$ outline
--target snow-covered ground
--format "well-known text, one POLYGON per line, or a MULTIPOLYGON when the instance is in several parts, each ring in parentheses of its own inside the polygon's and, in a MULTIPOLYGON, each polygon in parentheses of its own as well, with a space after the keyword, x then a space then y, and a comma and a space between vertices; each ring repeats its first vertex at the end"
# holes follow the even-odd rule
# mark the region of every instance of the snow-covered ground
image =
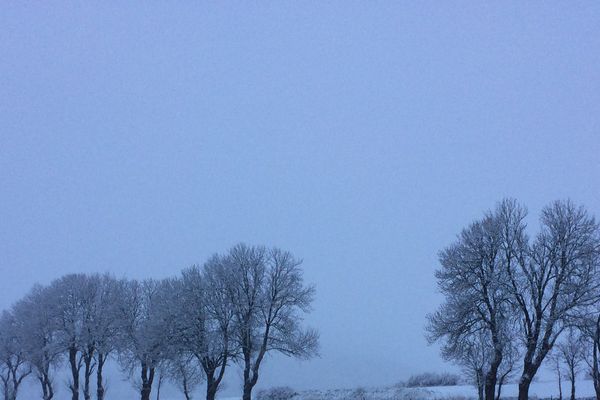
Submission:
MULTIPOLYGON (((431 393, 431 397, 437 399, 445 399, 462 397, 473 398, 477 397, 476 389, 472 386, 454 386, 450 387, 445 387, 425 388, 431 393)), ((559 392, 557 381, 545 381, 543 382, 535 382, 531 385, 529 394, 531 398, 548 399, 552 398, 557 399, 559 392)), ((576 394, 577 398, 588 398, 595 397, 593 382, 589 380, 576 381, 576 394)), ((502 398, 506 398, 517 397, 518 393, 518 384, 508 384, 503 386, 502 391, 502 398)), ((570 394, 570 383, 563 381, 562 386, 563 394, 563 398, 569 398, 570 394)))
MULTIPOLYGON (((473 400, 477 398, 475 387, 468 385, 460 385, 458 386, 414 388, 407 388, 391 386, 386 388, 342 389, 300 391, 290 400, 473 400)), ((530 399, 558 399, 558 387, 555 381, 533 382, 530 391, 530 399)), ((119 385, 109 390, 108 400, 133 400, 140 397, 131 385, 119 385)), ((592 381, 588 380, 576 381, 576 394, 579 399, 594 398, 595 394, 592 381)), ((32 400, 40 398, 39 389, 36 385, 31 384, 24 387, 19 398, 25 400, 32 400)), ((184 398, 175 388, 165 388, 161 392, 161 400, 180 400, 184 398)), ((518 388, 516 384, 508 384, 503 386, 502 393, 502 399, 517 398, 518 388)), ((55 400, 66 400, 70 399, 68 392, 62 386, 56 396, 55 400)), ((570 382, 563 382, 563 398, 568 399, 570 395, 570 382)), ((242 395, 233 397, 229 396, 220 396, 218 400, 240 400, 242 395)), ((204 394, 200 387, 193 399, 204 399, 204 394)), ((257 398, 258 389, 252 397, 257 398)), ((153 400, 156 394, 154 390, 152 396, 153 400)))
MULTIPOLYGON (((414 388, 391 387, 385 388, 346 389, 326 390, 311 390, 299 392, 292 400, 468 400, 477 398, 476 389, 470 385, 460 385, 458 386, 414 388)), ((552 381, 545 382, 534 382, 530 389, 530 399, 558 399, 558 387, 556 382, 552 381)), ((576 398, 595 398, 595 394, 592 381, 585 380, 576 382, 576 398)), ((505 399, 516 398, 518 393, 518 384, 507 384, 503 386, 501 398, 505 399)), ((568 399, 570 395, 570 386, 569 382, 563 382, 563 398, 568 399)), ((240 400, 240 397, 226 397, 219 400, 240 400)))

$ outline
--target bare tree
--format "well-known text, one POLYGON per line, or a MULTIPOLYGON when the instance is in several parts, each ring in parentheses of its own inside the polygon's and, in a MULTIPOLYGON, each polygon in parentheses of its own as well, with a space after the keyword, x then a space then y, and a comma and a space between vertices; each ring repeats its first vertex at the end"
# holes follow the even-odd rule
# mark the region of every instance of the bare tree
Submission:
POLYGON ((233 316, 234 340, 241 353, 240 358, 243 369, 244 384, 243 389, 243 400, 251 400, 252 390, 258 381, 260 366, 267 352, 276 351, 289 356, 307 358, 316 354, 318 347, 318 334, 314 330, 300 328, 301 314, 309 311, 314 295, 314 288, 303 284, 301 263, 288 252, 277 249, 268 250, 263 247, 252 247, 240 244, 230 250, 224 261, 226 273, 226 293, 234 309, 233 316))
POLYGON ((182 347, 176 351, 177 360, 181 359, 180 353, 190 354, 202 369, 206 379, 206 400, 214 400, 223 378, 228 362, 234 354, 231 345, 231 327, 233 315, 233 308, 226 294, 226 284, 222 258, 215 255, 201 268, 194 266, 182 272, 180 294, 176 302, 180 311, 178 319, 180 324, 178 341, 182 347))
POLYGON ((131 374, 139 368, 139 385, 141 400, 149 400, 156 372, 169 355, 169 343, 172 339, 176 316, 169 313, 166 306, 172 301, 169 297, 174 295, 172 280, 167 279, 162 281, 148 280, 141 282, 133 281, 125 282, 121 300, 119 304, 120 336, 118 346, 121 365, 131 374))
POLYGON ((555 373, 557 378, 558 396, 558 400, 563 400, 562 382, 563 374, 563 367, 562 362, 563 362, 561 354, 556 351, 554 351, 548 354, 547 361, 549 364, 550 369, 555 373))
MULTIPOLYGON (((568 318, 577 313, 579 309, 597 301, 597 277, 599 254, 599 228, 594 218, 590 216, 584 208, 576 206, 569 201, 557 201, 542 210, 541 221, 541 230, 527 252, 514 254, 513 262, 507 263, 506 268, 510 278, 508 287, 512 294, 514 304, 520 315, 520 329, 524 350, 523 367, 519 383, 519 400, 527 400, 530 384, 542 363, 567 325, 568 318)), ((523 214, 518 206, 507 207, 506 212, 519 216, 523 214)))
POLYGON ((188 353, 184 353, 170 356, 168 361, 165 364, 165 369, 164 373, 168 378, 171 381, 176 384, 183 394, 186 400, 192 400, 192 395, 195 389, 203 380, 202 372, 197 363, 195 363, 193 358, 194 356, 188 353))
POLYGON ((490 343, 483 330, 478 330, 471 335, 455 343, 455 346, 444 346, 442 353, 443 358, 447 360, 452 361, 462 367, 466 374, 473 383, 477 389, 479 400, 484 400, 485 396, 485 377, 488 368, 490 355, 490 343))
POLYGON ((41 386, 43 400, 51 400, 54 396, 53 373, 61 358, 62 348, 57 337, 57 329, 56 312, 53 308, 54 305, 49 294, 48 288, 36 285, 24 298, 15 304, 13 311, 19 336, 23 344, 23 353, 28 363, 32 368, 41 386))
POLYGON ((103 275, 95 275, 91 277, 94 283, 93 288, 94 295, 90 313, 90 318, 86 325, 86 339, 85 384, 84 397, 89 400, 89 375, 94 372, 93 367, 88 368, 88 364, 95 364, 96 376, 96 400, 103 400, 106 390, 103 374, 103 368, 110 354, 115 350, 119 327, 119 306, 123 293, 123 282, 117 280, 109 274, 103 275), (93 362, 90 357, 94 357, 93 362))
POLYGON ((440 263, 442 268, 435 272, 439 287, 445 298, 445 302, 437 312, 428 316, 427 332, 430 343, 440 340, 444 340, 442 351, 445 358, 455 360, 460 364, 470 366, 477 378, 478 387, 481 396, 481 380, 479 374, 483 374, 483 387, 486 400, 495 400, 499 369, 503 361, 505 349, 510 345, 512 330, 510 317, 511 313, 510 297, 504 286, 508 277, 504 267, 505 259, 503 250, 506 246, 503 229, 506 223, 512 224, 516 221, 505 221, 501 215, 503 203, 495 213, 489 213, 481 220, 473 223, 462 231, 455 243, 440 253, 440 263))
POLYGON ((577 375, 580 371, 580 366, 584 356, 582 339, 576 329, 572 327, 570 327, 564 339, 557 345, 557 349, 566 367, 567 376, 571 385, 571 400, 575 400, 576 396, 576 379, 577 375))
POLYGON ((120 299, 120 287, 118 281, 110 275, 95 274, 78 278, 74 282, 80 285, 75 293, 78 297, 79 319, 77 323, 79 330, 77 334, 80 357, 77 364, 83 365, 83 394, 85 400, 91 400, 91 376, 96 370, 97 386, 96 392, 98 400, 102 400, 104 396, 103 368, 108 355, 113 349, 118 327, 118 319, 114 317, 117 313, 116 306, 120 299))
POLYGON ((72 400, 79 400, 80 382, 80 372, 83 365, 85 349, 84 344, 84 326, 91 301, 91 297, 88 277, 83 274, 68 274, 52 282, 49 288, 50 297, 48 300, 55 303, 56 319, 58 321, 57 334, 64 351, 66 352, 71 374, 69 385, 72 400))
MULTIPOLYGON (((600 312, 596 311, 589 314, 583 317, 579 326, 582 336, 584 360, 589 368, 589 372, 592 379, 597 400, 600 400, 600 312)), ((597 307, 590 307, 593 309, 597 307)))
POLYGON ((27 364, 23 348, 22 338, 19 334, 17 325, 18 321, 10 311, 3 311, 0 320, 0 377, 4 400, 16 400, 19 388, 24 379, 32 373, 31 366, 27 364))

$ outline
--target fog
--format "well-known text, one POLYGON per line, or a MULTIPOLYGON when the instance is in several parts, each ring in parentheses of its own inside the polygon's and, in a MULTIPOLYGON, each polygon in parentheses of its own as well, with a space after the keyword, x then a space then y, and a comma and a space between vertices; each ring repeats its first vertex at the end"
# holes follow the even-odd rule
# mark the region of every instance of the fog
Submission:
MULTIPOLYGON (((303 259, 305 281, 317 285, 314 308, 305 321, 321 332, 321 357, 306 362, 278 356, 267 359, 260 386, 287 384, 299 389, 389 385, 417 372, 454 370, 424 338, 425 315, 441 303, 434 277, 438 251, 452 242, 459 230, 507 195, 529 206, 531 225, 536 226, 539 210, 554 199, 570 198, 600 216, 600 5, 590 3, 577 8, 567 4, 456 4, 433 2, 409 4, 343 3, 242 3, 113 5, 69 4, 3 4, 0 16, 0 308, 7 308, 37 282, 45 284, 67 272, 110 272, 121 278, 167 277, 239 242, 280 246, 303 259)), ((240 370, 229 367, 227 393, 238 393, 240 370)))

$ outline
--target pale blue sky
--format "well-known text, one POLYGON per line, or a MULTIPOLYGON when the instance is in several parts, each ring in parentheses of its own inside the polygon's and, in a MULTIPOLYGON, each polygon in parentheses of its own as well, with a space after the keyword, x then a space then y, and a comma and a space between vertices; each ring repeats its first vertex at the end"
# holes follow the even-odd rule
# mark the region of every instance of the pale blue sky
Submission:
POLYGON ((322 358, 309 362, 270 359, 262 378, 264 385, 288 384, 297 388, 391 384, 415 372, 446 369, 435 347, 427 347, 422 333, 426 315, 440 302, 433 276, 439 250, 450 243, 459 230, 504 196, 514 196, 529 206, 533 231, 539 209, 551 200, 569 197, 600 216, 600 3, 596 2, 350 2, 170 2, 162 4, 4 3, 0 7, 0 306, 7 307, 35 282, 45 283, 68 271, 104 271, 138 278, 168 276, 240 241, 280 246, 305 259, 305 278, 318 286, 315 310, 308 320, 322 332, 322 358))

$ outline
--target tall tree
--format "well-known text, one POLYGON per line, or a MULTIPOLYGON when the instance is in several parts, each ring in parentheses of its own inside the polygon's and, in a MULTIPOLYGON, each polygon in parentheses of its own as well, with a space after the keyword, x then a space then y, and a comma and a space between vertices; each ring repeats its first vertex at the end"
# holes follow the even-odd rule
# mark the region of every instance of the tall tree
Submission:
POLYGON ((260 367, 267 352, 275 351, 290 356, 308 358, 318 353, 318 333, 314 330, 301 328, 302 314, 310 310, 315 291, 314 287, 304 285, 301 267, 301 261, 293 257, 291 253, 274 248, 269 250, 261 246, 248 246, 240 243, 229 251, 224 262, 226 273, 226 292, 233 307, 233 318, 234 340, 241 353, 240 359, 243 369, 243 400, 251 400, 252 390, 258 381, 260 367))
POLYGON ((584 360, 589 368, 589 374, 592 380, 597 400, 600 400, 600 312, 597 306, 598 305, 590 307, 590 312, 582 317, 580 321, 579 328, 582 335, 581 337, 583 345, 584 360))
MULTIPOLYGON (((505 349, 510 346, 511 334, 511 302, 503 283, 507 280, 503 250, 503 221, 500 216, 502 203, 494 213, 489 213, 482 219, 473 223, 461 232, 455 243, 440 253, 441 269, 435 272, 440 290, 445 297, 445 302, 438 311, 430 315, 427 329, 429 342, 444 340, 443 355, 464 365, 476 365, 476 377, 480 378, 479 374, 483 374, 483 389, 485 400, 494 400, 499 370, 503 360, 505 349)), ((481 379, 476 379, 480 388, 481 379)))
POLYGON ((58 337, 55 305, 47 287, 36 285, 23 299, 16 303, 13 309, 13 313, 17 321, 18 334, 23 344, 23 353, 28 363, 32 368, 41 387, 43 400, 51 400, 54 396, 53 373, 61 358, 62 352, 62 347, 58 337))
POLYGON ((80 384, 80 372, 83 365, 83 357, 84 349, 83 344, 84 326, 86 317, 84 314, 88 311, 88 307, 90 303, 89 282, 88 277, 83 274, 68 274, 52 282, 49 288, 50 297, 50 301, 55 303, 56 317, 58 322, 57 329, 57 333, 59 341, 67 355, 68 362, 71 375, 68 387, 71 392, 71 396, 72 400, 79 400, 80 384))
MULTIPOLYGON (((508 288, 511 293, 514 304, 519 313, 521 338, 524 345, 524 354, 523 367, 519 383, 519 400, 527 400, 531 382, 560 335, 568 324, 569 319, 577 314, 579 310, 597 301, 598 274, 600 243, 599 226, 593 217, 582 207, 576 207, 571 201, 557 201, 543 209, 540 220, 541 228, 527 253, 516 255, 511 263, 507 263, 506 270, 510 278, 508 288)), ((518 216, 523 214, 519 207, 515 206, 506 210, 518 216)))
POLYGON ((233 309, 226 295, 222 257, 215 255, 201 268, 194 266, 182 272, 180 295, 177 300, 180 312, 179 320, 182 325, 179 330, 181 337, 179 341, 184 347, 180 350, 191 355, 203 371, 206 379, 206 400, 214 400, 229 361, 235 351, 231 346, 231 327, 233 315, 233 309))
MULTIPOLYGON (((98 287, 95 293, 92 312, 92 317, 87 326, 89 327, 88 336, 88 347, 87 356, 93 355, 95 358, 96 380, 96 396, 97 400, 103 400, 106 391, 103 373, 104 366, 110 354, 115 350, 120 327, 119 306, 123 298, 124 283, 115 279, 112 275, 105 274, 100 276, 93 276, 93 279, 97 280, 98 287)), ((93 368, 88 372, 93 373, 93 368)), ((88 381, 86 377, 86 386, 88 381)))
POLYGON ((171 296, 175 295, 172 280, 167 279, 162 281, 146 280, 142 282, 130 281, 125 283, 122 299, 119 303, 120 334, 118 347, 120 355, 119 359, 123 367, 132 375, 135 371, 139 371, 139 387, 141 400, 150 400, 151 393, 156 373, 161 365, 168 359, 175 321, 176 315, 170 314, 168 306, 172 301, 171 296))

